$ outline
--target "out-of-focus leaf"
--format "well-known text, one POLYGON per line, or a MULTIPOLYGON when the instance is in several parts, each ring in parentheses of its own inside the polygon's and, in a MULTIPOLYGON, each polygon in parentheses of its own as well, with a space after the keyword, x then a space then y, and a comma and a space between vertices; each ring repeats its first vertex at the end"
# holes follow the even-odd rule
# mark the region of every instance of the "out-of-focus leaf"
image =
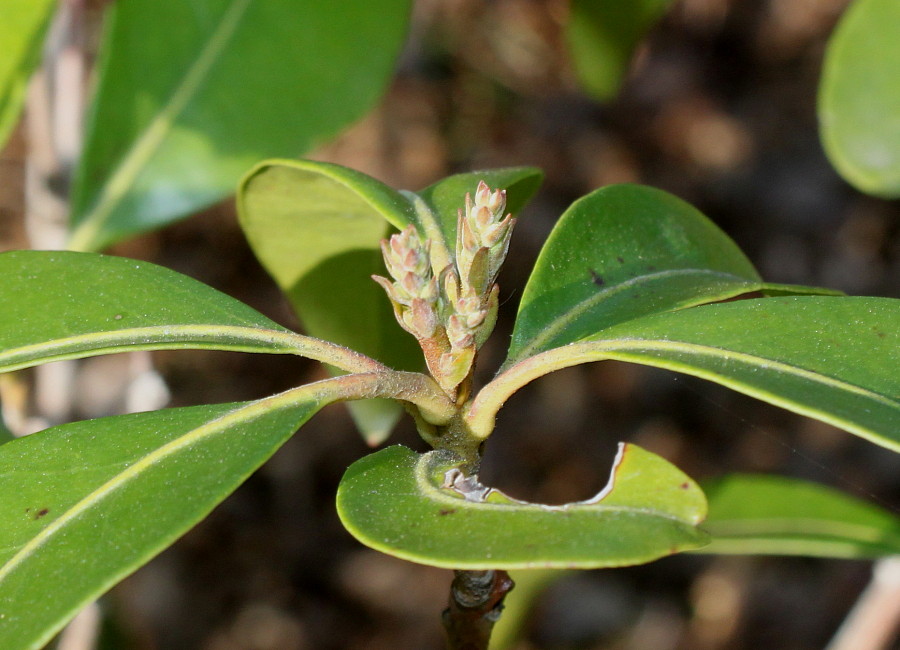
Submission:
POLYGON ((819 92, 818 107, 821 135, 826 152, 834 166, 843 177, 863 192, 888 198, 900 197, 900 85, 897 81, 900 59, 900 4, 895 0, 855 0, 842 18, 829 42, 825 58, 819 92))
POLYGON ((521 299, 506 366, 535 354, 579 340, 612 325, 649 314, 673 310, 726 299, 757 290, 797 293, 834 293, 827 290, 763 283, 753 266, 731 239, 691 205, 659 189, 626 184, 604 187, 575 202, 560 219, 543 247, 521 299))
POLYGON ((79 609, 152 558, 198 522, 237 487, 327 401, 321 394, 314 398, 303 388, 255 402, 175 409, 106 418, 63 425, 0 446, 0 619, 0 646, 6 650, 36 650, 42 647, 79 609))
POLYGON ((489 435, 496 410, 519 387, 537 377, 557 369, 596 360, 615 359, 670 369, 707 379, 784 408, 829 423, 896 451, 900 451, 900 322, 900 300, 886 298, 819 296, 790 296, 713 304, 647 316, 617 325, 592 336, 515 364, 482 389, 467 414, 468 425, 481 436, 489 435))
POLYGON ((515 647, 516 642, 525 635, 532 608, 535 602, 549 586, 570 572, 558 569, 512 570, 509 575, 516 586, 504 598, 504 607, 502 615, 495 624, 491 633, 489 650, 505 650, 515 647))
POLYGON ((570 54, 580 82, 585 91, 602 101, 613 98, 618 91, 632 58, 633 53, 643 36, 665 12, 672 0, 571 0, 566 36, 570 54))
POLYGON ((327 342, 295 334, 242 303, 188 277, 149 263, 98 254, 60 251, 15 251, 0 254, 0 305, 0 373, 54 361, 136 350, 183 349, 212 349, 277 354, 297 354, 353 370, 378 371, 371 359, 327 342))
POLYGON ((299 155, 365 113, 381 93, 406 34, 410 0, 346 0, 340 4, 273 0, 254 2, 250 0, 132 0, 114 3, 110 8, 100 55, 98 88, 89 122, 85 149, 73 188, 71 249, 98 250, 125 237, 162 226, 223 198, 250 165, 266 157, 299 155))
POLYGON ((852 558, 900 555, 900 518, 887 511, 831 488, 792 478, 757 475, 731 475, 704 485, 709 503, 709 515, 702 528, 712 535, 712 543, 698 552, 726 554, 770 554, 852 558))
POLYGON ((18 121, 24 99, 27 82, 32 72, 39 62, 45 32, 56 3, 52 0, 5 0, 0 6, 0 81, 0 147, 1 149, 18 121))
MULTIPOLYGON (((411 203, 399 193, 365 174, 340 166, 321 162, 284 160, 263 162, 251 171, 239 185, 238 206, 241 225, 258 259, 286 294, 308 333, 347 346, 398 369, 418 370, 423 364, 423 356, 414 338, 399 327, 383 289, 370 278, 372 274, 385 275, 379 242, 388 232, 389 225, 400 229, 413 220, 411 203)), ((402 410, 394 400, 367 400, 348 404, 359 428, 369 442, 376 444, 386 439, 402 410)))
POLYGON ((459 569, 572 568, 610 567, 642 563, 705 544, 706 536, 695 526, 705 517, 706 505, 704 495, 692 480, 662 458, 633 445, 622 445, 608 486, 592 500, 560 506, 547 506, 517 501, 460 476, 452 458, 445 451, 420 455, 404 447, 394 446, 358 460, 347 471, 338 489, 338 512, 345 527, 361 542, 384 553, 424 564, 459 569), (456 484, 456 490, 442 486, 456 484))

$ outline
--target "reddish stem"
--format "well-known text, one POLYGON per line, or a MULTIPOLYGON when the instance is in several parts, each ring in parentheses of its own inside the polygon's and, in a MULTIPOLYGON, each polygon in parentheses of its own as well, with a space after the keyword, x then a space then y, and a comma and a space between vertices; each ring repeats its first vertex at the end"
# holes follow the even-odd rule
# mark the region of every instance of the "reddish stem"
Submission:
POLYGON ((449 605, 442 615, 449 650, 487 650, 493 625, 499 618, 503 608, 503 601, 506 595, 515 585, 504 570, 487 570, 485 571, 455 571, 455 577, 451 587, 449 605))

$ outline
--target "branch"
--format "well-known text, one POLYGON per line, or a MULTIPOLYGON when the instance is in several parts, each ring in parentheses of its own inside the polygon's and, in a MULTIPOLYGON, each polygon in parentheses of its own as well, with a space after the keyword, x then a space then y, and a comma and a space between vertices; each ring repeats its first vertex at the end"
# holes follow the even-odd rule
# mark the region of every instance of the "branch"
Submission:
POLYGON ((421 373, 387 370, 375 372, 348 374, 307 384, 268 398, 263 401, 303 401, 314 399, 323 405, 341 401, 378 398, 387 398, 399 400, 415 405, 426 422, 433 425, 445 425, 456 413, 456 406, 440 388, 433 379, 421 373))
POLYGON ((457 570, 451 587, 449 607, 442 614, 449 650, 487 650, 492 630, 502 611, 504 597, 515 585, 506 572, 501 570, 465 571, 457 570))

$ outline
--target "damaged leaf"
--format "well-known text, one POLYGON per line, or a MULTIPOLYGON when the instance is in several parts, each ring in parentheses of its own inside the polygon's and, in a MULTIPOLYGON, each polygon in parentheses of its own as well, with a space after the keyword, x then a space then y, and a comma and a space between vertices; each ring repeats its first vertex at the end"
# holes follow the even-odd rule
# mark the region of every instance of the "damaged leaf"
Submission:
POLYGON ((706 500, 700 488, 685 474, 665 460, 632 444, 621 444, 609 483, 595 498, 561 506, 549 506, 518 501, 463 474, 450 454, 438 451, 420 455, 402 446, 391 447, 361 459, 349 468, 340 485, 336 502, 343 525, 362 543, 387 554, 428 565, 460 569, 571 568, 598 568, 637 564, 705 545, 708 536, 696 527, 706 516, 706 500))

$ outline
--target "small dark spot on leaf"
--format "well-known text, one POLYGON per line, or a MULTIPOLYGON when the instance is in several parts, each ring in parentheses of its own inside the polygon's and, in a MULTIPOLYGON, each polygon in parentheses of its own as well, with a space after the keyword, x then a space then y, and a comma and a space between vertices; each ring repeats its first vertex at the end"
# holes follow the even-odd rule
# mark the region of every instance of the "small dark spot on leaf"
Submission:
POLYGON ((452 508, 447 508, 449 509, 442 509, 438 512, 440 516, 444 516, 453 514, 457 512, 457 510, 452 508))
POLYGON ((679 486, 681 490, 686 490, 690 488, 690 484, 688 482, 684 482, 679 486))
POLYGON ((887 335, 882 331, 876 327, 871 328, 875 334, 878 338, 884 339, 887 335))
POLYGON ((34 518, 35 520, 39 519, 43 517, 49 513, 49 509, 47 508, 43 508, 41 509, 35 513, 34 518))
POLYGON ((624 261, 623 257, 619 256, 617 256, 616 259, 619 262, 617 263, 623 264, 624 262, 624 261))
POLYGON ((589 271, 591 275, 592 281, 595 285, 600 286, 604 286, 605 282, 603 278, 593 269, 591 268, 589 271))
POLYGON ((654 265, 648 265, 647 268, 649 271, 653 272, 657 271, 657 267, 654 265))

